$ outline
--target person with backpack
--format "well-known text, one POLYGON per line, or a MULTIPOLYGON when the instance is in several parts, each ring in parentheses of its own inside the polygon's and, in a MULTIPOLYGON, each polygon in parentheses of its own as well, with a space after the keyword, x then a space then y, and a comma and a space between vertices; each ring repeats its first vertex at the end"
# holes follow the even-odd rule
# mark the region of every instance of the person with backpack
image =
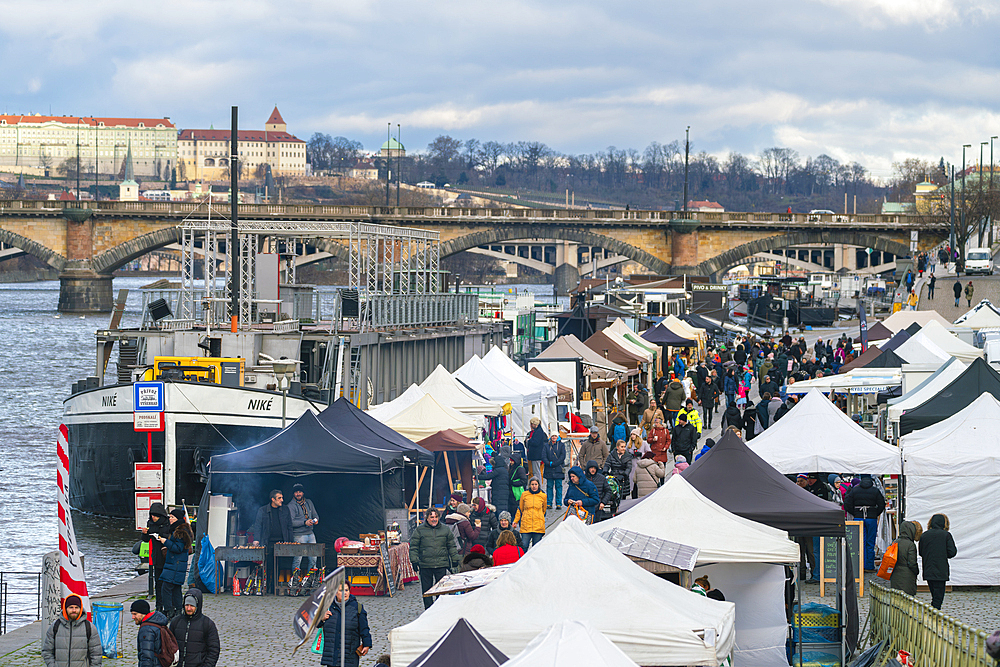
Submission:
POLYGON ((544 477, 546 481, 546 487, 547 509, 551 509, 553 505, 558 508, 562 505, 563 487, 565 475, 566 447, 562 440, 557 434, 552 434, 543 451, 544 471, 544 477))
MULTIPOLYGON (((458 554, 456 543, 450 528, 440 522, 440 510, 432 508, 427 511, 424 522, 413 531, 410 538, 410 559, 415 570, 419 573, 422 592, 425 592, 457 565, 461 559, 458 554)), ((432 597, 423 597, 424 608, 429 608, 436 598, 432 597)))
POLYGON ((480 481, 487 481, 492 480, 490 487, 492 502, 498 514, 507 511, 513 506, 509 504, 510 488, 510 478, 509 474, 510 458, 512 451, 509 446, 503 445, 491 458, 492 467, 491 472, 484 473, 485 468, 480 467, 476 474, 480 481))
POLYGON ((163 598, 164 612, 169 619, 181 614, 182 600, 181 587, 185 582, 189 556, 194 537, 190 527, 186 520, 184 509, 176 508, 170 512, 169 519, 173 528, 170 538, 158 537, 164 549, 165 557, 164 565, 161 575, 161 589, 160 594, 163 598))
POLYGON ((618 441, 628 441, 629 429, 628 424, 623 414, 619 412, 612 421, 611 427, 609 430, 610 435, 609 442, 610 446, 613 448, 618 441))
POLYGON ((530 468, 530 476, 541 478, 542 474, 543 450, 548 437, 542 429, 540 420, 536 417, 532 417, 530 421, 531 429, 526 439, 526 459, 530 468))
POLYGON ((320 664, 329 667, 358 667, 361 658, 368 653, 373 644, 366 610, 350 592, 350 585, 346 582, 336 591, 335 600, 318 625, 323 631, 323 651, 320 664), (341 660, 341 600, 344 600, 344 656, 341 660))
POLYGON ((448 526, 455 539, 459 555, 463 556, 467 554, 480 535, 481 526, 473 526, 470 519, 472 511, 470 506, 465 503, 460 503, 455 512, 448 514, 445 518, 445 525, 448 526))
POLYGON ((215 667, 219 659, 221 648, 219 634, 215 623, 208 617, 202 613, 203 598, 201 589, 192 588, 185 593, 183 614, 169 622, 168 627, 178 642, 179 660, 177 667, 215 667))
POLYGON ((508 507, 513 509, 515 513, 521 496, 524 492, 528 481, 528 476, 523 464, 523 458, 515 452, 512 456, 510 467, 510 493, 508 499, 508 507))
POLYGON ((160 592, 160 580, 165 559, 162 548, 156 542, 159 536, 169 537, 172 532, 172 525, 168 519, 168 514, 163 504, 157 502, 151 504, 146 527, 142 531, 145 535, 145 540, 149 543, 151 560, 153 568, 154 588, 154 594, 156 598, 156 608, 162 612, 165 608, 160 592))
POLYGON ((98 667, 102 665, 103 650, 99 635, 92 623, 86 619, 81 598, 76 595, 69 595, 62 601, 62 614, 47 630, 41 653, 46 667, 98 667))
POLYGON ((134 601, 131 605, 130 610, 133 621, 139 628, 137 635, 137 645, 138 667, 168 667, 176 661, 178 654, 178 646, 175 637, 167 626, 168 620, 164 613, 159 611, 150 612, 150 606, 146 600, 141 599, 134 601))

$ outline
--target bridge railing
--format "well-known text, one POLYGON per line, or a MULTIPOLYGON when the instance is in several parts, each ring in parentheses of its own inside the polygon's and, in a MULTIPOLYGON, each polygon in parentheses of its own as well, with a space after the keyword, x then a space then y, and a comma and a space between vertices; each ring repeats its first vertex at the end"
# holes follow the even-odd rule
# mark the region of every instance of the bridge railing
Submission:
MULTIPOLYGON (((947 216, 914 216, 895 214, 818 214, 755 212, 722 212, 559 208, 441 207, 344 206, 299 204, 239 204, 239 214, 248 218, 328 218, 391 221, 410 221, 451 219, 529 221, 536 223, 548 221, 583 220, 616 224, 663 225, 677 218, 696 220, 708 226, 720 226, 748 224, 782 226, 849 227, 858 224, 894 227, 928 227, 946 223, 947 216)), ((205 202, 143 201, 90 201, 0 200, 0 213, 11 211, 35 211, 40 214, 59 215, 64 208, 86 208, 105 215, 144 215, 181 218, 207 210, 205 202)), ((224 214, 228 204, 217 204, 212 211, 224 214)))

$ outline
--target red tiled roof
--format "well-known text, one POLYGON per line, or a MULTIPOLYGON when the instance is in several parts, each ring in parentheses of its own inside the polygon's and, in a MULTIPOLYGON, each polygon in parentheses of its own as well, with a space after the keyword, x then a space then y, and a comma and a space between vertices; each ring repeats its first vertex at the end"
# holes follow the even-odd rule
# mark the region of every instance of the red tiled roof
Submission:
MULTIPOLYGON (((281 132, 258 130, 239 130, 237 139, 241 142, 253 141, 258 142, 273 142, 306 143, 287 132, 281 132)), ((189 141, 197 139, 199 141, 230 141, 230 130, 200 129, 186 129, 180 131, 179 141, 189 141)))
POLYGON ((0 115, 0 121, 5 121, 9 125, 22 123, 29 124, 40 124, 48 122, 55 122, 75 125, 79 124, 93 127, 98 126, 102 123, 107 127, 118 127, 122 126, 138 128, 141 123, 145 128, 155 128, 158 124, 168 129, 176 126, 167 118, 126 118, 104 117, 72 117, 25 115, 0 115))
POLYGON ((273 111, 269 118, 266 122, 266 124, 286 124, 282 117, 276 105, 273 111))
POLYGON ((61 194, 59 198, 60 201, 75 201, 76 197, 67 191, 64 190, 61 194))
POLYGON ((707 201, 689 201, 688 207, 709 208, 723 208, 723 206, 719 203, 705 200, 707 201))

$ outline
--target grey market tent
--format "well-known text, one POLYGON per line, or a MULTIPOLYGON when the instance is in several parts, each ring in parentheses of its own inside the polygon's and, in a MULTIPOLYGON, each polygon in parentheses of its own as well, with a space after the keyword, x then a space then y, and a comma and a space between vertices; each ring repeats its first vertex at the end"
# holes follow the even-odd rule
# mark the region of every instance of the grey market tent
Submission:
POLYGON ((453 626, 423 653, 411 663, 408 667, 496 667, 508 661, 507 657, 487 640, 464 618, 460 618, 453 626))
POLYGON ((844 365, 839 369, 838 373, 845 373, 856 368, 860 368, 865 367, 879 356, 883 352, 878 346, 873 344, 863 353, 848 363, 844 365))
POLYGON ((695 347, 698 345, 697 341, 685 338, 672 331, 666 326, 661 323, 654 327, 645 331, 640 337, 647 342, 661 346, 688 347, 695 347))
POLYGON ((908 410, 901 415, 899 422, 901 436, 937 423, 954 415, 968 406, 983 393, 988 393, 1000 400, 1000 375, 983 359, 977 358, 967 367, 965 371, 935 395, 916 407, 908 410))
POLYGON ((432 465, 433 457, 430 452, 358 408, 345 398, 342 397, 318 414, 317 419, 322 425, 347 441, 362 444, 369 448, 402 452, 410 461, 425 465, 432 465))
POLYGON ((875 322, 875 324, 868 329, 868 339, 871 341, 878 341, 890 339, 893 336, 893 332, 886 327, 882 322, 875 322))

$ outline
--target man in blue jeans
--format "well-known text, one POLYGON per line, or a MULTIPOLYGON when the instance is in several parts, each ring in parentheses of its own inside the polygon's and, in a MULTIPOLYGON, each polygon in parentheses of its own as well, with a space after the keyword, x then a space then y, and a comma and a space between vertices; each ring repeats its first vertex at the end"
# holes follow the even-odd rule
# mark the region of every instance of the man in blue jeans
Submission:
MULTIPOLYGON (((316 544, 316 539, 313 527, 318 524, 319 518, 314 505, 310 499, 305 498, 303 485, 295 484, 292 489, 293 502, 288 505, 291 518, 292 534, 294 542, 302 544, 316 544)), ((292 563, 294 580, 299 573, 302 556, 295 556, 292 563)), ((307 572, 316 567, 316 558, 310 556, 307 561, 307 572)))
POLYGON ((544 467, 543 476, 547 481, 547 488, 546 495, 548 505, 547 509, 562 507, 563 488, 565 473, 566 451, 565 445, 558 435, 554 433, 545 444, 543 450, 543 457, 544 467))
POLYGON ((883 494, 875 485, 870 475, 862 475, 860 483, 849 491, 844 498, 844 509, 856 519, 863 522, 863 536, 865 544, 864 551, 865 571, 875 571, 875 541, 879 517, 885 509, 885 500, 883 494))

